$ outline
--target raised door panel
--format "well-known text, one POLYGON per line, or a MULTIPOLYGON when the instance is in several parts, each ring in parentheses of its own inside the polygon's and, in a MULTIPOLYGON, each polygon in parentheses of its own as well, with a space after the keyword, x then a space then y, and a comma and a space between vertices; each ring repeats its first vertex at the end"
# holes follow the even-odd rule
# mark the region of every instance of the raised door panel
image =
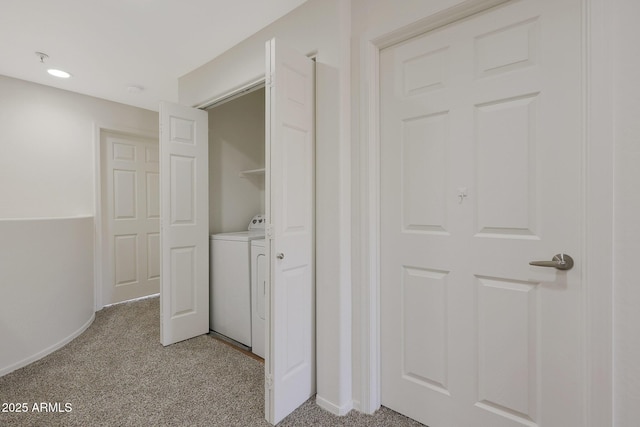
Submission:
POLYGON ((160 233, 148 233, 147 236, 147 273, 147 280, 155 280, 159 279, 160 275, 160 233))
POLYGON ((134 234, 135 235, 119 235, 115 236, 115 242, 114 246, 115 252, 115 261, 114 265, 115 271, 115 287, 120 286, 133 284, 138 282, 138 271, 137 267, 138 263, 138 236, 134 234))
POLYGON ((308 160, 311 156, 308 131, 293 128, 293 123, 288 123, 283 127, 282 136, 283 154, 282 163, 282 197, 283 215, 282 232, 286 234, 309 233, 311 213, 310 209, 312 205, 310 201, 311 195, 309 191, 311 180, 307 169, 308 160))
POLYGON ((137 156, 137 148, 135 144, 121 140, 115 141, 111 139, 112 149, 112 157, 114 161, 118 161, 129 162, 132 164, 136 162, 137 156))
POLYGON ((159 173, 155 172, 146 172, 146 217, 149 219, 154 219, 159 220, 160 216, 160 200, 159 173))
POLYGON ((447 143, 448 117, 446 112, 427 116, 413 117, 403 120, 402 125, 401 166, 402 180, 401 187, 403 231, 408 232, 447 232, 447 211, 445 190, 447 182, 446 170, 447 164, 447 143))
POLYGON ((429 388, 449 396, 448 385, 448 319, 447 276, 448 272, 423 268, 403 266, 401 281, 402 318, 401 329, 403 376, 421 386, 429 388))
POLYGON ((171 283, 180 285, 171 287, 170 310, 170 315, 172 319, 195 312, 196 308, 195 300, 196 294, 196 247, 178 247, 170 250, 171 283))
POLYGON ((536 138, 535 132, 536 126, 537 94, 526 94, 511 99, 495 101, 475 107, 477 192, 477 232, 482 234, 536 236, 537 191, 536 138))
POLYGON ((171 210, 170 223, 173 225, 181 224, 186 225, 194 225, 197 220, 196 216, 195 181, 196 177, 195 170, 196 159, 193 157, 189 157, 181 155, 171 155, 169 172, 170 178, 170 201, 171 210))
POLYGON ((113 216, 114 220, 132 219, 137 219, 137 174, 135 170, 119 170, 115 169, 113 173, 113 216))
POLYGON ((538 374, 540 359, 539 327, 538 323, 539 307, 537 283, 525 282, 485 277, 477 277, 478 295, 477 309, 478 315, 478 362, 478 407, 526 424, 539 421, 538 395, 540 391, 538 374))
MULTIPOLYGON (((310 279, 308 266, 283 270, 282 275, 284 288, 282 305, 284 309, 283 313, 279 313, 283 333, 279 343, 286 351, 282 353, 287 356, 283 362, 282 379, 283 386, 287 387, 290 377, 292 386, 297 388, 295 374, 301 369, 306 369, 311 359, 309 352, 312 347, 308 341, 312 339, 308 332, 312 325, 311 313, 299 301, 306 301, 310 299, 308 283, 310 279)), ((304 387, 298 391, 305 394, 304 387)))
POLYGON ((405 97, 416 95, 421 95, 434 90, 444 88, 446 84, 448 60, 448 46, 440 48, 422 53, 417 56, 406 59, 402 63, 402 92, 405 97))
POLYGON ((527 67, 537 65, 537 55, 539 39, 538 30, 538 17, 530 19, 503 27, 475 37, 474 44, 476 71, 476 76, 480 78, 508 72, 527 67))

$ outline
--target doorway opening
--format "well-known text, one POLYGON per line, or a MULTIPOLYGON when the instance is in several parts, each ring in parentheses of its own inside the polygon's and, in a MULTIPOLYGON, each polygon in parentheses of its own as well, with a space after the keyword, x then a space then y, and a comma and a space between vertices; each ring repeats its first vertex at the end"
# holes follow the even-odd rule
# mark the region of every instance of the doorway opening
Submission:
POLYGON ((212 335, 264 360, 265 336, 265 221, 265 96, 264 81, 255 85, 228 95, 204 108, 208 112, 209 142, 209 216, 210 253, 209 328, 212 335))
MULTIPOLYGON (((381 134, 372 133, 367 153, 371 153, 369 194, 381 194, 368 215, 369 222, 379 222, 379 228, 371 237, 371 289, 364 294, 378 304, 365 307, 375 333, 380 327, 380 343, 373 332, 366 343, 375 345, 372 360, 380 361, 381 371, 368 376, 373 392, 381 391, 383 405, 403 401, 400 411, 427 424, 451 423, 450 414, 483 425, 536 423, 538 417, 564 419, 560 425, 576 424, 583 411, 580 401, 557 408, 553 394, 583 395, 583 373, 569 369, 590 360, 579 340, 588 324, 556 325, 552 316, 579 319, 583 303, 580 286, 583 270, 561 273, 529 267, 529 260, 542 259, 560 245, 579 254, 583 236, 572 218, 580 218, 580 203, 548 190, 546 180, 561 181, 536 168, 565 172, 583 167, 575 160, 584 148, 575 124, 567 134, 562 169, 542 166, 560 158, 556 151, 553 159, 535 153, 546 153, 550 129, 559 130, 553 109, 572 102, 565 110, 579 111, 578 85, 556 83, 563 76, 579 74, 579 70, 560 72, 552 67, 569 64, 546 62, 541 74, 551 76, 536 82, 532 64, 542 58, 529 55, 530 39, 542 45, 553 37, 539 38, 537 20, 545 13, 535 13, 514 1, 507 6, 444 26, 439 16, 437 31, 404 37, 403 29, 372 42, 369 72, 376 71, 371 83, 374 106, 369 125, 381 134), (499 46, 501 40, 515 40, 516 31, 527 35, 521 49, 533 62, 513 62, 499 46), (497 165, 497 146, 521 149, 520 167, 514 154, 497 165), (457 61, 449 74, 427 73, 454 56, 457 61), (536 214, 516 223, 517 209, 529 205, 536 214), (568 369, 553 357, 572 352, 576 356, 568 369), (455 396, 470 396, 478 402, 461 410, 455 396), (564 370, 563 375, 539 382, 540 378, 551 378, 552 367, 564 370), (475 140, 477 150, 453 145, 475 140), (495 62, 489 68, 487 58, 496 51, 495 62), (476 89, 457 92, 456 84, 476 89), (512 207, 513 194, 524 199, 512 207), (492 174, 499 176, 502 187, 495 185, 492 174), (546 189, 536 193, 527 183, 546 189), (402 337, 402 345, 393 345, 394 337, 402 337), (550 337, 564 335, 549 346, 550 337), (530 180, 516 180, 518 172, 530 180), (457 161, 446 161, 451 152, 457 161), (473 261, 459 262, 465 255, 473 261), (437 185, 418 187, 421 182, 437 185), (476 384, 463 383, 474 377, 476 384), (431 241, 439 240, 435 251, 431 241), (513 381, 518 373, 524 380, 513 381), (509 84, 498 83, 510 77, 509 84), (535 316, 544 311, 544 319, 535 316)), ((573 173, 571 194, 581 194, 585 184, 576 180, 582 173, 573 173)), ((575 20, 559 29, 551 26, 543 31, 578 32, 575 20)), ((549 54, 560 45, 534 51, 549 54)), ((562 127, 571 122, 565 114, 560 122, 562 127)), ((563 52, 579 52, 576 46, 563 52)))
MULTIPOLYGON (((265 80, 268 88, 265 92, 265 177, 264 206, 266 218, 264 247, 268 285, 265 289, 265 418, 274 425, 315 393, 315 308, 314 217, 315 203, 315 67, 309 58, 285 46, 279 46, 273 38, 266 45, 265 80), (275 75, 280 76, 276 85, 275 75)), ((209 332, 209 298, 197 298, 209 293, 208 269, 209 219, 208 112, 169 103, 160 103, 160 165, 162 204, 162 230, 161 341, 164 346, 209 332)))
POLYGON ((98 211, 100 235, 100 241, 96 247, 98 272, 97 301, 96 307, 100 308, 104 306, 153 295, 159 293, 160 269, 160 241, 159 220, 160 216, 159 185, 159 149, 157 136, 144 135, 99 128, 98 192, 100 199, 98 211))

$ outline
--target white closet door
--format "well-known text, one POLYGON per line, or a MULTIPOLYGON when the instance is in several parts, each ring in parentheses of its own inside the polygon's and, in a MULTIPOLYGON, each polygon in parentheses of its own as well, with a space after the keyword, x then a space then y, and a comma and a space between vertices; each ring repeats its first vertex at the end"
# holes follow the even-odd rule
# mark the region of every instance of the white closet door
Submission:
POLYGON ((265 408, 267 421, 276 424, 315 393, 315 305, 314 238, 314 93, 315 81, 313 60, 272 40, 266 44, 267 67, 266 114, 266 210, 268 224, 266 249, 268 262, 267 326, 268 330, 266 355, 265 408))
POLYGON ((163 102, 160 106, 160 172, 161 220, 161 343, 166 345, 207 333, 209 329, 209 257, 208 196, 208 117, 205 111, 163 102))

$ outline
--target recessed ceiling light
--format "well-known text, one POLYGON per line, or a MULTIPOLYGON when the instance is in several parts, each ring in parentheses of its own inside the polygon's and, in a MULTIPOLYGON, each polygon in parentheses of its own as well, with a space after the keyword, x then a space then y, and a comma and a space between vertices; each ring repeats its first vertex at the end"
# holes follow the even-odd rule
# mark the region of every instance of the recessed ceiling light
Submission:
POLYGON ((65 71, 57 69, 48 69, 47 71, 50 75, 61 78, 67 78, 71 77, 71 74, 65 71))

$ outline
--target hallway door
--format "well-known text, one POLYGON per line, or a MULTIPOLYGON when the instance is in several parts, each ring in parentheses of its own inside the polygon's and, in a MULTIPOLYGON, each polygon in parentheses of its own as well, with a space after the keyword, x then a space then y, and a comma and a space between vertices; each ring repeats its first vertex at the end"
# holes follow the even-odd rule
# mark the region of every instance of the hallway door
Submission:
POLYGON ((583 168, 581 122, 581 3, 577 0, 513 1, 381 50, 381 376, 382 404, 433 427, 584 426, 585 369, 582 266, 583 240, 583 168), (551 261, 555 254, 568 254, 576 260, 572 270, 558 269, 569 265, 558 262, 544 266, 531 266, 530 261, 551 261))
POLYGON ((101 137, 102 184, 103 234, 103 304, 111 304, 158 293, 160 273, 159 230, 159 164, 157 140, 106 132, 102 132, 101 137))

